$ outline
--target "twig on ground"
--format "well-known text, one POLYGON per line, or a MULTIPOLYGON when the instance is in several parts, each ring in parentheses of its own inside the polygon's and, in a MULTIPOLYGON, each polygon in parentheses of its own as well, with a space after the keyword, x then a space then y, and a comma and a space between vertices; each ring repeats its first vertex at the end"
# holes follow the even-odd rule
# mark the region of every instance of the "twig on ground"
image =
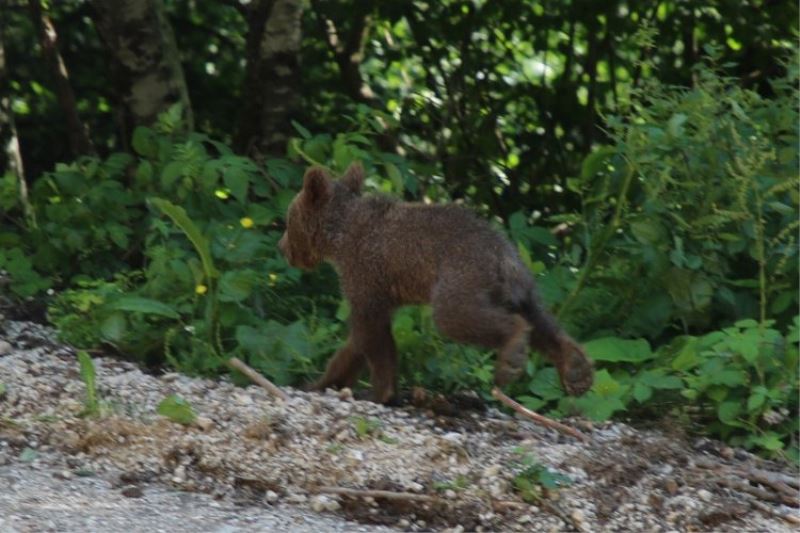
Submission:
MULTIPOLYGON (((699 458, 694 461, 696 465, 702 468, 716 470, 729 475, 739 477, 751 482, 757 483, 765 487, 773 490, 781 501, 795 507, 800 507, 800 493, 796 488, 798 481, 787 475, 781 473, 764 470, 758 468, 745 466, 741 467, 732 466, 725 464, 719 464, 703 458, 699 458)), ((754 495, 758 495, 752 491, 747 491, 754 495)), ((774 498, 767 501, 776 501, 774 498)))
POLYGON ((282 400, 288 400, 288 395, 275 385, 239 359, 235 357, 231 357, 227 362, 229 366, 237 370, 249 378, 253 382, 266 390, 274 396, 282 400))
POLYGON ((339 487, 322 486, 317 491, 323 493, 365 498, 365 497, 412 501, 427 502, 432 503, 438 501, 438 498, 422 494, 418 494, 405 492, 396 492, 384 490, 358 489, 339 487))
POLYGON ((777 503, 782 503, 790 506, 797 507, 800 505, 796 497, 791 497, 785 494, 778 492, 772 492, 759 487, 753 486, 744 481, 724 477, 720 477, 714 481, 718 484, 742 492, 750 494, 762 500, 777 503))
POLYGON ((589 438, 583 433, 578 430, 539 414, 526 408, 506 395, 495 386, 492 390, 492 395, 498 400, 518 413, 535 422, 544 426, 574 437, 584 442, 588 442, 589 438))
POLYGON ((800 516, 796 515, 778 512, 769 506, 757 500, 751 500, 750 502, 751 506, 768 516, 782 519, 792 524, 800 525, 800 516))

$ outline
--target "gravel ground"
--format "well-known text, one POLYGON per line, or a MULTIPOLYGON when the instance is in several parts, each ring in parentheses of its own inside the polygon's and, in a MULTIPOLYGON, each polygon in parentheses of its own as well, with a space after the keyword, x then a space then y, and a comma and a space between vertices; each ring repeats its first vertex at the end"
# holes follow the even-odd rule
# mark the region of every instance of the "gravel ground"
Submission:
POLYGON ((797 508, 766 500, 778 495, 767 486, 757 486, 739 477, 741 471, 756 468, 796 479, 797 471, 706 439, 688 439, 671 430, 637 430, 619 422, 593 426, 577 419, 570 421, 592 436, 586 444, 492 409, 481 411, 447 401, 444 406, 390 408, 353 399, 349 391, 310 394, 288 389, 289 401, 276 400, 258 387, 239 388, 226 381, 191 378, 176 374, 148 375, 131 363, 96 356, 97 388, 104 409, 99 417, 80 417, 86 392, 73 350, 55 342, 51 330, 31 323, 0 322, 0 452, 0 531, 115 531, 133 527, 138 531, 231 531, 246 530, 307 531, 474 531, 796 531, 797 508), (536 463, 571 480, 559 490, 536 489, 525 502, 515 481, 527 463, 536 463), (159 401, 173 393, 189 402, 201 418, 192 426, 179 425, 155 414, 159 401), (417 499, 354 498, 325 492, 331 487, 413 494, 417 499))

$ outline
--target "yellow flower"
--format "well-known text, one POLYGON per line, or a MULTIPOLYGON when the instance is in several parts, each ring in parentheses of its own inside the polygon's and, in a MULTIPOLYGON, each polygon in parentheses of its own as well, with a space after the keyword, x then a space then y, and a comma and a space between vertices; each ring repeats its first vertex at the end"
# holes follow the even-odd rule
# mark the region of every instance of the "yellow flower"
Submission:
POLYGON ((206 293, 208 289, 207 286, 206 286, 202 284, 198 284, 195 289, 195 291, 198 295, 202 295, 206 293))
POLYGON ((254 223, 254 221, 249 217, 245 217, 241 219, 240 218, 240 222, 241 226, 247 229, 253 227, 254 223))
POLYGON ((276 284, 278 279, 278 275, 274 273, 269 273, 268 277, 269 281, 269 286, 273 288, 276 284))

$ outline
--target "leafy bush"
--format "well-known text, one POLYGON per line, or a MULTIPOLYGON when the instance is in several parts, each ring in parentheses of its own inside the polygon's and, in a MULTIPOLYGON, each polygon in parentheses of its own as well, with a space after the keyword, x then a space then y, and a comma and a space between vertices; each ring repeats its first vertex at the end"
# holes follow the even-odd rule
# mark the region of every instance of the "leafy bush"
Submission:
MULTIPOLYGON (((539 283, 543 296, 599 365, 595 385, 583 398, 564 397, 555 369, 535 354, 513 391, 528 407, 559 416, 579 414, 598 420, 621 416, 642 420, 668 414, 700 431, 767 454, 798 457, 798 403, 797 134, 796 71, 773 83, 774 96, 767 99, 704 67, 692 89, 652 85, 635 92, 629 105, 607 119, 612 145, 600 147, 585 160, 581 174, 567 181, 568 192, 580 199, 581 212, 554 215, 513 212, 504 226, 539 283)), ((167 113, 154 127, 135 130, 132 155, 118 154, 61 165, 37 182, 31 194, 32 214, 23 209, 12 179, 0 181, 0 205, 12 214, 16 226, 0 225, 1 288, 22 299, 56 287, 48 314, 64 339, 83 349, 107 343, 131 358, 201 374, 221 373, 226 357, 238 356, 279 384, 294 384, 311 378, 341 343, 348 310, 337 294, 335 274, 329 266, 309 275, 289 267, 277 251, 285 209, 300 186, 303 168, 311 162, 342 171, 354 158, 365 162, 369 189, 429 201, 446 198, 445 189, 430 179, 423 190, 417 177, 426 165, 381 151, 375 143, 381 126, 360 115, 349 132, 314 135, 298 124, 287 156, 254 163, 205 135, 181 133, 176 113, 167 113)), ((394 323, 403 383, 445 391, 467 388, 488 392, 493 376, 493 354, 444 341, 434 328, 429 308, 400 309, 394 323)))

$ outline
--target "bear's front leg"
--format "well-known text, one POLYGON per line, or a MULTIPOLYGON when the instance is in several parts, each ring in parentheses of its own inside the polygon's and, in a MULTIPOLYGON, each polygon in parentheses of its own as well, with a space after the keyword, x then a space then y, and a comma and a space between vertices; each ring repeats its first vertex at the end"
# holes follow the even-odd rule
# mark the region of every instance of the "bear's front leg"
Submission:
POLYGON ((391 329, 391 311, 370 309, 370 310, 353 309, 351 317, 351 331, 350 336, 355 353, 361 354, 369 365, 371 381, 373 389, 373 400, 377 403, 387 403, 394 398, 396 390, 396 381, 397 359, 396 348, 391 329))

